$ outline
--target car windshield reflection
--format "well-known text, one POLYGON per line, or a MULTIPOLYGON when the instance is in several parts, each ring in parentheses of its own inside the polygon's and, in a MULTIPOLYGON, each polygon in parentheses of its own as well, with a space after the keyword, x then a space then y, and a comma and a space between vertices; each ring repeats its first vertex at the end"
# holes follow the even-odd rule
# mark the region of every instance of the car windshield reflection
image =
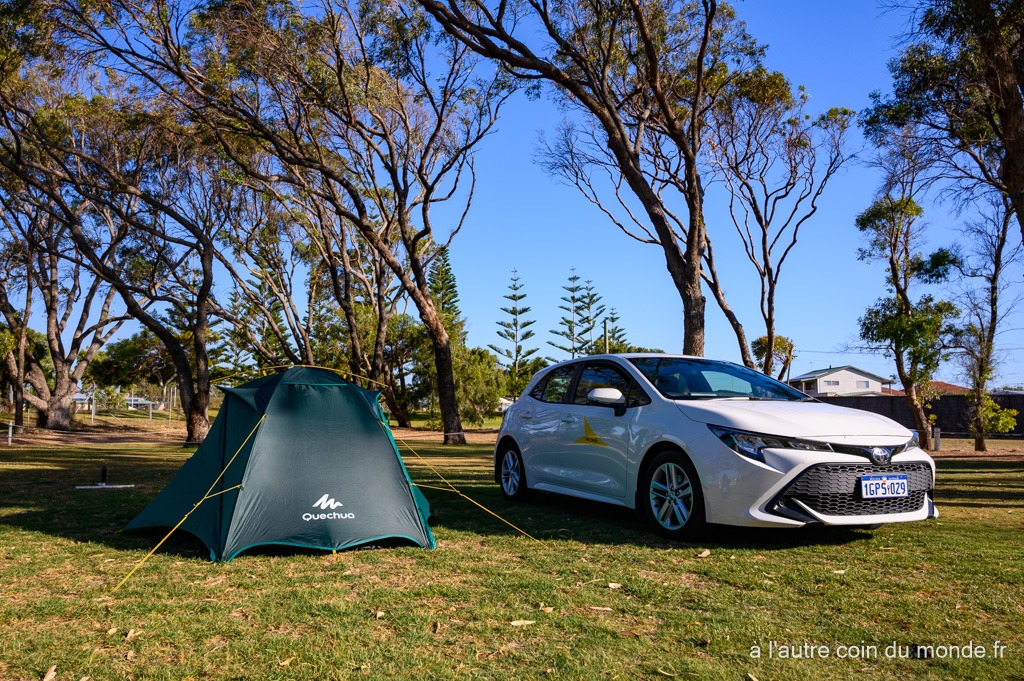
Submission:
POLYGON ((695 358, 663 357, 635 357, 629 359, 663 396, 672 400, 738 400, 761 401, 814 401, 806 395, 761 373, 731 363, 695 358))

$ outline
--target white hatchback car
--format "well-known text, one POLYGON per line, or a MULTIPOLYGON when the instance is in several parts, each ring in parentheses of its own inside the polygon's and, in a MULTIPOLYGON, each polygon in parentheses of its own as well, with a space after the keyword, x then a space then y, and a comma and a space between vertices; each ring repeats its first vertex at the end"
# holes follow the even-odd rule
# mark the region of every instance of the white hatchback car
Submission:
POLYGON ((822 403, 763 374, 732 363, 693 357, 656 354, 625 354, 579 358, 546 368, 534 377, 519 400, 506 410, 495 450, 495 478, 507 500, 519 500, 535 489, 639 509, 657 531, 676 540, 691 537, 706 523, 748 526, 800 527, 808 524, 866 526, 938 517, 932 498, 935 475, 934 461, 918 446, 917 435, 884 416, 822 403))

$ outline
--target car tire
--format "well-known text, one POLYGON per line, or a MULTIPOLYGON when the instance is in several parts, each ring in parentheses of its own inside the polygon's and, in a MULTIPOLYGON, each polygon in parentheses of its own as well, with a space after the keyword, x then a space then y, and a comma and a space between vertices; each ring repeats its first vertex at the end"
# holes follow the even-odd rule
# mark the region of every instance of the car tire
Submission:
POLYGON ((669 450, 657 455, 646 468, 639 496, 639 500, 645 518, 656 532, 671 539, 684 541, 696 538, 703 531, 705 523, 705 512, 703 496, 699 479, 692 464, 684 453, 674 450, 669 450))
POLYGON ((503 496, 510 501, 522 501, 529 495, 526 478, 525 469, 520 451, 515 444, 507 443, 500 449, 497 460, 498 478, 503 496))

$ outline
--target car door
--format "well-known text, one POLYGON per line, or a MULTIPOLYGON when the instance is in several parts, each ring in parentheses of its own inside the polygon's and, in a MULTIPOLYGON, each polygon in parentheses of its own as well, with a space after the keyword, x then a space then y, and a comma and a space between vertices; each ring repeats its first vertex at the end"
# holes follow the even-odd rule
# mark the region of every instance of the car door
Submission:
POLYGON ((528 396, 517 416, 518 440, 529 486, 553 482, 559 478, 557 470, 557 456, 559 441, 559 429, 563 415, 564 401, 580 364, 576 363, 555 368, 535 386, 528 396))
POLYGON ((593 495, 622 500, 631 487, 630 480, 634 466, 630 464, 632 424, 638 414, 636 407, 647 401, 639 387, 624 371, 608 361, 593 361, 585 364, 570 396, 563 408, 560 420, 558 453, 561 485, 593 495), (626 401, 619 409, 593 403, 587 397, 591 390, 598 387, 619 389, 626 401))

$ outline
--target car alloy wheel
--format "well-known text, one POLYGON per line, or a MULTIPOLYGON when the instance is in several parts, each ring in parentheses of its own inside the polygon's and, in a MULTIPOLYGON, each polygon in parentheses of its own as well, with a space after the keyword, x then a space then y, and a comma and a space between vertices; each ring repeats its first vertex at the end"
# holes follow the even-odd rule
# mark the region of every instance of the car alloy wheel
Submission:
POLYGON ((499 472, 501 488, 504 497, 509 500, 517 501, 523 499, 527 493, 526 479, 521 454, 514 445, 508 445, 501 457, 499 472))
POLYGON ((647 501, 644 507, 648 520, 659 533, 674 539, 684 539, 692 537, 702 528, 704 521, 703 501, 698 478, 691 464, 681 453, 670 451, 661 454, 652 461, 648 469, 645 486, 647 501))

